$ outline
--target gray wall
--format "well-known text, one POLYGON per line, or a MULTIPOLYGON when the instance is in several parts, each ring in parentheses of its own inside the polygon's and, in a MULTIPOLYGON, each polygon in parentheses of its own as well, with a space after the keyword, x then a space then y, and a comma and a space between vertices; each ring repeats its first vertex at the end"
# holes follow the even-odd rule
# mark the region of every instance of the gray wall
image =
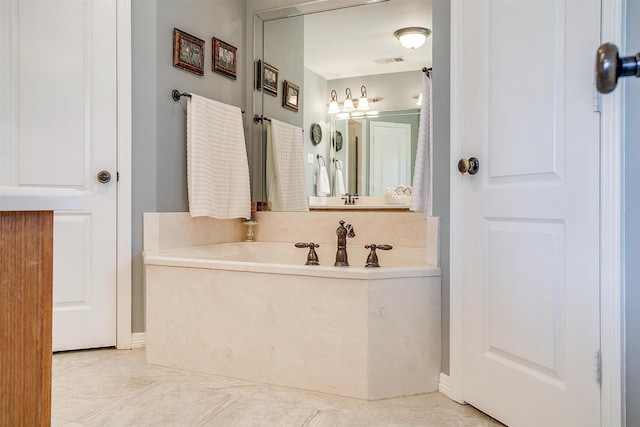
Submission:
POLYGON ((330 124, 328 120, 327 107, 327 81, 321 76, 306 68, 304 70, 304 93, 303 97, 304 107, 304 141, 305 171, 307 195, 316 195, 316 189, 314 177, 317 173, 319 169, 316 155, 321 155, 328 163, 329 157, 330 124), (322 129, 322 141, 315 147, 311 141, 310 130, 312 123, 318 123, 322 129), (312 154, 315 163, 311 164, 306 162, 307 154, 312 154))
MULTIPOLYGON (((244 104, 248 87, 247 75, 253 68, 245 63, 243 55, 247 45, 246 12, 247 0, 134 0, 132 7, 132 41, 133 139, 132 168, 133 172, 132 243, 133 258, 132 273, 132 332, 144 332, 144 293, 141 258, 142 240, 142 212, 187 211, 186 162, 185 101, 174 102, 170 95, 172 89, 194 93, 245 109, 244 104), (172 67, 173 27, 205 40, 205 68, 203 77, 172 67), (211 71, 212 40, 214 36, 238 48, 238 77, 235 81, 211 71)), ((245 118, 245 133, 252 121, 245 118)))
MULTIPOLYGON (((626 405, 627 427, 640 426, 640 309, 640 285, 639 281, 640 273, 640 199, 640 170, 637 166, 640 161, 640 79, 630 77, 625 79, 625 180, 625 288, 626 368, 626 405)), ((630 55, 640 52, 640 28, 636 25, 640 18, 640 1, 630 0, 627 4, 627 22, 626 47, 620 55, 630 55)))
POLYGON ((449 235, 450 199, 449 194, 450 180, 449 175, 452 163, 450 157, 450 20, 450 2, 446 0, 433 0, 433 71, 432 75, 433 121, 433 215, 440 217, 440 249, 442 278, 442 300, 441 304, 442 316, 442 372, 449 375, 449 348, 450 342, 449 327, 450 323, 449 296, 449 235))

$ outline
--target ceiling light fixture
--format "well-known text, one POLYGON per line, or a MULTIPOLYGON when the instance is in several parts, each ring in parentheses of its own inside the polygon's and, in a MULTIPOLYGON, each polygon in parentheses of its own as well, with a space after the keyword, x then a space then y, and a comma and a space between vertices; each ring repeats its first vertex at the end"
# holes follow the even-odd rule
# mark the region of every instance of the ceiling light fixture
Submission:
POLYGON ((399 40, 402 46, 409 49, 413 49, 421 47, 425 42, 427 38, 431 33, 431 30, 421 27, 406 27, 398 30, 394 32, 394 36, 399 40))

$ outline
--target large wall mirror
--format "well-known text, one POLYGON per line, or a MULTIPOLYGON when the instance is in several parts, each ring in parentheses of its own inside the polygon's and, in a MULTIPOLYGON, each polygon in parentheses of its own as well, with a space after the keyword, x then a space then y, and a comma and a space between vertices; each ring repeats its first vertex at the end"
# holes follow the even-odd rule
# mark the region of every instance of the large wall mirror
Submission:
POLYGON ((307 196, 325 195, 339 197, 344 193, 357 194, 361 197, 380 197, 388 186, 411 185, 414 167, 419 120, 418 98, 422 87, 423 67, 432 67, 432 44, 430 35, 422 46, 412 49, 403 47, 394 32, 409 27, 432 28, 432 6, 429 0, 387 0, 351 6, 354 2, 344 0, 333 4, 350 6, 321 11, 307 10, 308 4, 258 13, 254 21, 254 46, 257 76, 254 91, 255 116, 263 119, 255 128, 254 141, 263 143, 254 145, 253 197, 257 200, 267 200, 266 178, 266 135, 267 119, 274 119, 302 129, 304 143, 300 161, 304 163, 304 186, 307 196), (349 94, 357 107, 359 98, 366 94, 370 109, 349 114, 329 114, 331 98, 336 100, 342 113, 349 94), (292 109, 283 93, 285 81, 299 88, 299 93, 292 92, 297 109, 292 109), (265 66, 268 73, 277 72, 277 92, 265 87, 265 66), (325 185, 320 186, 322 165, 326 168, 329 184, 328 195, 325 185))

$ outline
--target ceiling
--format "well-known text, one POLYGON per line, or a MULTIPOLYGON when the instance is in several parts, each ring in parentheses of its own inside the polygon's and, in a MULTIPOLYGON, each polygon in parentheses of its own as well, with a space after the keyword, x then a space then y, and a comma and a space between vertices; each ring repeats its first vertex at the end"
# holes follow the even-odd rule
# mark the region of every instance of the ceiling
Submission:
POLYGON ((313 71, 328 80, 366 75, 382 74, 418 70, 432 65, 432 34, 422 47, 412 50, 402 47, 393 34, 396 30, 406 27, 424 27, 432 30, 432 7, 431 0, 391 0, 318 13, 306 14, 304 18, 305 67, 313 71))

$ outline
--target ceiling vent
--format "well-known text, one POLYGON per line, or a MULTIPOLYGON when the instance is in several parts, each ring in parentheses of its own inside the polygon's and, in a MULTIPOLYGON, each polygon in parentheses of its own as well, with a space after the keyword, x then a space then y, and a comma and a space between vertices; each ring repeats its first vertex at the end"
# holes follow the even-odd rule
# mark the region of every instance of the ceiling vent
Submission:
POLYGON ((387 58, 375 59, 373 60, 375 63, 380 65, 400 62, 404 62, 405 61, 403 57, 396 57, 392 58, 387 58))

